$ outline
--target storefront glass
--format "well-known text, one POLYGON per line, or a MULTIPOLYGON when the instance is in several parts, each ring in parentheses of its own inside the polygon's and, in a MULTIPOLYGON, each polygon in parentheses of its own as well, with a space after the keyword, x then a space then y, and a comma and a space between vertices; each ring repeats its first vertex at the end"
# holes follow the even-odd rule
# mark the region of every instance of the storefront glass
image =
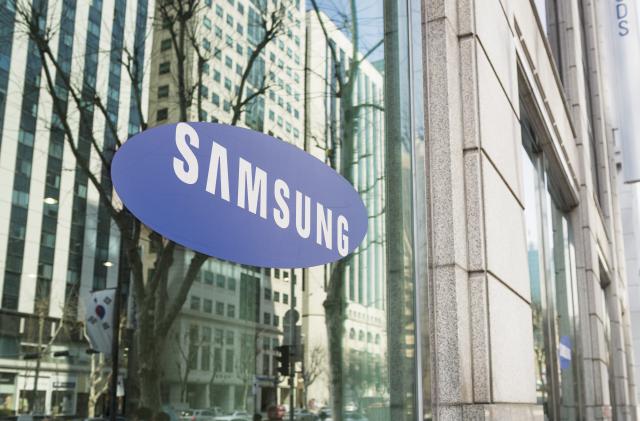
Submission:
POLYGON ((538 145, 531 124, 524 118, 522 155, 524 190, 524 211, 531 287, 537 402, 544 405, 545 414, 548 419, 570 420, 579 418, 578 369, 578 350, 576 333, 579 321, 578 316, 575 265, 575 252, 573 244, 573 232, 568 213, 561 206, 561 194, 550 178, 548 163, 538 145))
MULTIPOLYGON (((378 420, 415 419, 416 384, 414 294, 412 160, 415 104, 411 102, 407 2, 337 2, 307 1, 305 14, 294 12, 302 26, 306 20, 305 54, 285 64, 276 51, 288 48, 274 42, 274 53, 264 54, 266 76, 277 84, 264 94, 264 118, 258 128, 300 146, 338 171, 358 189, 369 212, 368 236, 354 254, 333 265, 303 269, 261 268, 241 266, 213 259, 207 260, 189 293, 185 309, 172 328, 165 365, 177 368, 169 372, 162 387, 165 401, 175 406, 265 414, 277 403, 288 407, 291 401, 300 420, 306 412, 333 419, 360 417, 378 420), (279 356, 293 345, 290 362, 293 374, 279 356), (304 124, 295 115, 306 116, 304 124)), ((179 267, 186 267, 194 256, 186 250, 179 267)), ((225 123, 213 107, 204 112, 225 123)), ((257 9, 254 3, 247 5, 250 18, 257 9)))
POLYGON ((195 421, 265 419, 285 410, 287 420, 413 420, 423 418, 423 397, 429 396, 429 364, 418 361, 428 345, 426 336, 418 338, 416 279, 424 280, 425 236, 415 227, 424 226, 425 145, 422 107, 421 2, 416 0, 272 0, 94 1, 81 5, 65 0, 58 4, 37 0, 25 7, 14 19, 32 20, 25 45, 30 55, 28 71, 41 77, 26 78, 22 117, 16 159, 7 254, 2 293, 5 334, 19 338, 11 357, 20 361, 17 401, 0 383, 0 401, 12 411, 65 415, 105 416, 113 401, 128 417, 141 408, 195 421), (186 120, 224 123, 261 131, 303 149, 340 173, 359 193, 368 211, 368 233, 354 253, 333 264, 309 268, 260 268, 204 257, 151 231, 116 200, 110 178, 110 163, 117 146, 144 128, 186 120), (91 314, 86 303, 91 291, 116 288, 123 317, 109 329, 119 326, 121 383, 113 400, 108 395, 112 362, 89 348, 83 324, 91 314), (47 28, 62 28, 54 41, 41 37, 47 28), (42 175, 30 177, 34 167, 42 167, 42 175), (35 124, 47 118, 46 131, 35 124))

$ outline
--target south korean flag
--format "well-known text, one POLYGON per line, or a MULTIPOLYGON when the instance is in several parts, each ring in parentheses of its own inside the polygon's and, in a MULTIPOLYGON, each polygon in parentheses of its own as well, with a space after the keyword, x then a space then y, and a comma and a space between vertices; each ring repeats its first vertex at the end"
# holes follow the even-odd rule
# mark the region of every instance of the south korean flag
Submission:
POLYGON ((114 315, 113 310, 115 295, 115 289, 105 289, 89 293, 85 300, 85 315, 86 329, 92 348, 102 353, 106 356, 110 356, 112 347, 114 315))

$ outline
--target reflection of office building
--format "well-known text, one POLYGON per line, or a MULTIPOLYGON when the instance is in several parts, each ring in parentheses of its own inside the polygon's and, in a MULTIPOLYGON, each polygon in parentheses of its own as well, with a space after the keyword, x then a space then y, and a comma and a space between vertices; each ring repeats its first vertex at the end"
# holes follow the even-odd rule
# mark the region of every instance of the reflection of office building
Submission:
POLYGON ((620 164, 620 151, 616 151, 616 158, 618 166, 618 188, 620 200, 621 221, 624 239, 625 274, 628 283, 627 288, 629 302, 628 317, 631 333, 627 340, 632 342, 633 358, 628 368, 635 381, 635 398, 637 402, 640 398, 640 390, 637 386, 640 375, 640 257, 640 183, 626 184, 622 182, 623 176, 620 164))
MULTIPOLYGON (((228 410, 237 409, 253 410, 253 404, 265 411, 266 406, 288 394, 287 384, 276 384, 276 374, 275 348, 283 343, 284 315, 293 303, 299 310, 301 287, 297 282, 300 276, 299 271, 272 269, 262 269, 210 259, 205 264, 190 291, 182 311, 169 334, 169 348, 165 355, 165 379, 163 387, 163 399, 175 405, 195 408, 218 407, 228 410), (291 281, 296 285, 294 297, 290 296, 291 281)), ((179 258, 171 269, 176 273, 183 273, 192 253, 178 252, 179 258)))
POLYGON ((54 29, 50 47, 60 66, 59 72, 49 63, 59 96, 64 99, 71 129, 76 138, 79 153, 85 156, 92 154, 91 163, 99 177, 101 165, 91 146, 89 132, 106 150, 114 146, 114 140, 106 126, 103 114, 93 107, 80 118, 77 108, 63 81, 70 74, 72 83, 80 87, 83 101, 90 105, 95 94, 99 96, 123 138, 128 130, 137 131, 139 126, 130 80, 120 62, 124 49, 131 51, 137 46, 139 64, 144 65, 146 37, 153 1, 128 2, 117 0, 86 2, 35 0, 31 2, 3 2, 0 6, 0 25, 3 38, 0 43, 0 313, 0 410, 29 410, 27 400, 34 388, 37 359, 23 359, 28 354, 37 351, 37 342, 54 344, 43 354, 37 380, 37 411, 48 413, 87 414, 89 362, 85 350, 88 346, 80 330, 72 322, 83 309, 78 310, 78 296, 91 290, 113 286, 118 272, 119 237, 105 207, 99 204, 98 194, 76 163, 54 109, 37 48, 27 37, 18 20, 17 3, 45 16, 43 23, 54 29), (69 350, 70 357, 53 357, 53 351, 69 350), (67 316, 72 319, 61 325, 61 318, 67 316), (36 314, 43 316, 42 325, 36 314))
MULTIPOLYGON (((351 181, 360 194, 369 214, 368 233, 361 245, 350 257, 342 280, 348 305, 344 339, 347 382, 346 399, 355 401, 380 392, 374 392, 380 379, 386 378, 381 368, 386 360, 386 323, 385 210, 383 86, 383 77, 377 68, 359 52, 354 61, 352 40, 335 25, 327 15, 321 13, 329 39, 325 35, 315 12, 311 11, 307 13, 307 70, 306 78, 308 151, 329 164, 340 162, 349 142, 353 145, 351 181), (345 82, 353 84, 351 104, 345 101, 345 94, 338 95, 339 86, 345 82), (347 127, 344 123, 344 114, 351 116, 353 127, 347 127), (349 72, 353 62, 357 62, 357 71, 349 72), (330 43, 333 47, 338 63, 334 63, 330 43)), ((313 268, 308 270, 310 288, 305 298, 305 331, 323 333, 319 335, 307 333, 309 350, 314 350, 314 344, 326 343, 324 313, 322 309, 324 298, 321 293, 329 275, 325 273, 325 268, 313 268)), ((309 397, 327 401, 325 393, 327 378, 310 386, 309 397)), ((373 51, 370 56, 374 57, 383 50, 373 51)), ((379 39, 369 43, 374 46, 379 39)))
MULTIPOLYGON (((195 97, 188 113, 189 120, 211 121, 230 124, 237 101, 237 94, 246 71, 243 98, 247 98, 266 88, 243 108, 237 125, 268 133, 301 147, 303 140, 303 70, 304 65, 303 44, 305 36, 304 19, 304 2, 282 2, 280 6, 283 14, 282 33, 269 42, 250 68, 249 59, 256 46, 263 41, 265 32, 261 26, 264 18, 270 25, 273 21, 270 14, 276 10, 275 2, 263 0, 241 1, 216 1, 206 0, 198 10, 200 15, 191 22, 198 37, 197 43, 205 60, 202 71, 202 82, 199 88, 202 96, 202 111, 199 117, 195 97)), ((176 76, 177 66, 169 30, 158 27, 154 32, 154 53, 151 66, 150 121, 156 124, 162 124, 179 120, 176 76)), ((193 86, 197 86, 198 76, 197 55, 191 44, 187 43, 187 79, 193 86)))
MULTIPOLYGON (((203 268, 172 328, 169 352, 165 354, 163 400, 179 407, 203 408, 216 406, 225 409, 266 410, 267 406, 284 400, 289 392, 288 384, 276 378, 275 347, 283 343, 284 316, 293 301, 300 308, 300 285, 296 285, 296 297, 290 297, 290 283, 302 278, 299 272, 288 270, 251 268, 210 259, 203 268)), ((249 2, 239 1, 203 1, 196 21, 199 48, 206 57, 199 89, 202 96, 202 110, 199 116, 195 99, 188 112, 189 119, 231 124, 238 93, 253 50, 264 35, 261 25, 263 17, 269 20, 277 2, 253 0, 249 2)), ((283 32, 267 45, 262 54, 256 58, 244 83, 244 99, 266 88, 245 106, 236 125, 264 132, 299 146, 303 146, 303 83, 304 2, 282 2, 283 32)), ((156 124, 178 121, 180 115, 177 101, 176 62, 168 30, 158 27, 154 32, 154 54, 151 65, 150 120, 156 124)), ((184 273, 190 254, 181 249, 171 270, 179 277, 184 273)), ((187 57, 191 83, 198 80, 196 51, 189 47, 187 57)))

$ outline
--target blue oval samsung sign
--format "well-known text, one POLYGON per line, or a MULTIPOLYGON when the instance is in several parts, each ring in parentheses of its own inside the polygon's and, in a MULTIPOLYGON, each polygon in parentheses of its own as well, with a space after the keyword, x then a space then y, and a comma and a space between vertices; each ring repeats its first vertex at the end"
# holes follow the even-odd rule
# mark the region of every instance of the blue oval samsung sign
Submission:
POLYGON ((347 180, 319 160, 294 146, 261 133, 237 127, 203 122, 164 125, 144 131, 128 140, 116 153, 112 163, 112 179, 115 190, 129 210, 149 227, 179 244, 208 255, 239 263, 257 266, 285 268, 307 267, 328 263, 346 256, 358 246, 366 234, 368 222, 366 209, 359 195, 347 180))

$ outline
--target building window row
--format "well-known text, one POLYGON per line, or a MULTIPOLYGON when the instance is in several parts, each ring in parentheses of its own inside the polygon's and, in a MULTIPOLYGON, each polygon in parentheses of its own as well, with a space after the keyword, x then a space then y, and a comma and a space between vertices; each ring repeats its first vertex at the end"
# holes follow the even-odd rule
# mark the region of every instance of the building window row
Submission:
MULTIPOLYGON (((190 310, 197 311, 201 311, 210 314, 214 314, 214 304, 213 300, 209 299, 202 299, 198 296, 192 295, 190 298, 189 306, 190 310)), ((225 316, 229 318, 236 318, 236 307, 234 304, 230 304, 219 301, 215 301, 215 315, 220 316, 225 316)))

